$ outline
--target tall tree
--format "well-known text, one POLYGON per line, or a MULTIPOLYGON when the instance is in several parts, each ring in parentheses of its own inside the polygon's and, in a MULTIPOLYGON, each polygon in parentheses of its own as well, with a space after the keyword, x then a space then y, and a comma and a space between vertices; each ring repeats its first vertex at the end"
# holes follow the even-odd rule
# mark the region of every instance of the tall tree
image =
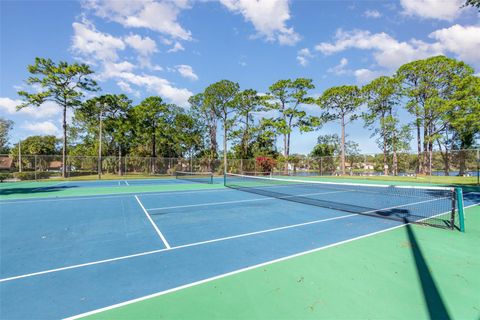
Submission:
POLYGON ((28 66, 28 71, 33 75, 26 80, 27 84, 39 87, 41 91, 31 93, 24 91, 19 91, 18 94, 22 97, 24 102, 16 108, 19 109, 30 106, 40 106, 47 101, 52 101, 59 105, 63 111, 63 129, 62 176, 66 178, 67 134, 67 109, 78 107, 85 92, 98 90, 96 82, 89 77, 93 72, 88 65, 75 63, 71 64, 61 61, 57 64, 50 59, 40 58, 37 57, 34 64, 28 66))
POLYGON ((449 120, 444 116, 449 113, 451 106, 448 102, 453 92, 456 92, 455 83, 459 82, 455 79, 461 79, 473 74, 473 69, 464 63, 444 56, 437 56, 422 60, 414 61, 401 66, 397 72, 398 77, 401 79, 403 86, 403 91, 408 100, 406 106, 407 110, 415 116, 415 123, 417 138, 417 148, 419 167, 419 173, 430 173, 431 160, 430 156, 433 149, 433 144, 449 126, 449 120))
POLYGON ((480 0, 466 0, 464 6, 469 6, 476 7, 480 12, 480 0))
POLYGON ((200 122, 197 121, 194 115, 190 112, 184 112, 183 110, 179 110, 174 119, 172 139, 176 151, 176 155, 186 158, 187 156, 193 158, 201 151, 204 146, 204 142, 203 137, 205 133, 205 129, 200 122))
POLYGON ((235 98, 234 104, 236 107, 236 111, 238 118, 237 130, 232 131, 232 135, 239 140, 239 147, 237 155, 240 159, 241 163, 240 165, 243 169, 243 160, 249 158, 249 146, 255 130, 254 119, 254 114, 262 110, 263 97, 258 94, 256 90, 250 89, 238 92, 235 98))
POLYGON ((228 134, 234 123, 234 118, 230 116, 235 112, 235 98, 239 90, 239 84, 227 80, 222 80, 213 84, 212 84, 206 88, 204 94, 205 104, 214 111, 216 116, 221 122, 223 129, 223 156, 224 172, 227 172, 227 148, 228 134))
POLYGON ((205 144, 209 146, 209 151, 208 149, 207 155, 209 159, 217 159, 218 155, 217 128, 218 121, 214 110, 210 106, 205 104, 205 98, 203 93, 199 93, 189 98, 190 107, 190 111, 193 117, 202 125, 207 128, 208 134, 206 138, 205 144))
MULTIPOLYGON (((108 94, 97 97, 88 100, 75 110, 74 119, 74 123, 85 131, 93 136, 98 137, 100 120, 102 123, 102 132, 107 142, 107 148, 103 150, 103 154, 115 153, 115 148, 119 157, 118 173, 121 174, 121 162, 122 150, 128 143, 129 139, 128 134, 132 129, 131 122, 129 117, 132 103, 125 94, 116 95, 112 94, 108 94)), ((100 149, 100 144, 96 146, 100 149)), ((92 140, 95 141, 94 137, 92 140)))
MULTIPOLYGON (((384 174, 388 176, 388 163, 387 159, 389 146, 393 151, 394 173, 396 172, 397 163, 396 148, 397 144, 395 143, 391 146, 388 145, 388 142, 397 142, 394 136, 390 136, 392 132, 391 130, 397 127, 398 123, 395 108, 398 104, 400 100, 400 82, 398 78, 383 76, 373 80, 373 81, 362 88, 363 99, 367 106, 367 111, 362 114, 366 127, 374 130, 374 135, 379 135, 380 139, 380 146, 383 151, 384 174)), ((397 132, 394 129, 393 133, 397 132)))
POLYGON ((298 78, 294 80, 280 80, 270 86, 266 103, 267 110, 272 110, 277 111, 278 116, 271 119, 270 123, 275 127, 275 131, 283 135, 284 156, 287 161, 285 163, 285 171, 288 171, 288 159, 290 152, 291 133, 296 127, 302 132, 311 131, 320 124, 318 117, 309 116, 305 111, 301 109, 302 105, 315 103, 315 99, 308 96, 310 90, 315 89, 312 79, 298 78))
POLYGON ((310 154, 313 157, 319 158, 322 157, 331 157, 335 155, 340 149, 340 138, 336 133, 331 135, 320 135, 317 139, 317 143, 314 147, 310 154))
POLYGON ((165 130, 166 128, 161 125, 171 116, 169 107, 159 96, 153 96, 145 99, 138 105, 133 110, 135 125, 135 132, 138 139, 150 139, 150 155, 151 161, 150 165, 152 174, 156 172, 157 141, 159 130, 165 130))
POLYGON ((0 118, 0 153, 4 153, 8 152, 9 133, 10 131, 13 127, 13 121, 2 118, 0 118))
POLYGON ((263 156, 267 156, 277 158, 279 154, 277 150, 276 143, 274 128, 271 127, 266 119, 262 119, 258 125, 252 130, 253 136, 252 140, 250 144, 251 153, 253 157, 263 156))
POLYGON ((333 87, 326 90, 318 100, 317 102, 320 108, 324 110, 322 117, 325 121, 332 121, 336 120, 340 121, 341 129, 341 141, 340 145, 341 151, 341 173, 345 175, 345 139, 346 135, 345 131, 346 125, 357 118, 358 118, 357 110, 361 103, 361 94, 360 89, 356 86, 340 86, 338 87, 333 87))
MULTIPOLYGON (((52 135, 40 136, 42 135, 37 135, 33 136, 30 136, 23 140, 22 139, 20 149, 22 155, 52 155, 57 154, 57 144, 59 143, 59 139, 52 135)), ((11 151, 13 156, 17 154, 18 146, 18 142, 11 151)))
MULTIPOLYGON (((391 115, 387 115, 383 120, 382 124, 385 129, 385 135, 380 138, 382 142, 378 141, 376 143, 385 143, 387 147, 386 152, 388 154, 392 153, 392 169, 391 171, 393 175, 398 175, 398 152, 408 151, 410 148, 410 142, 412 138, 410 125, 401 125, 399 120, 397 116, 391 115)), ((383 162, 383 166, 385 171, 385 156, 383 162)))
MULTIPOLYGON (((470 75, 465 77, 453 79, 451 83, 455 88, 449 97, 445 102, 448 105, 442 109, 446 110, 443 116, 449 127, 445 131, 446 134, 451 133, 451 139, 444 139, 444 145, 445 147, 442 153, 445 164, 445 173, 448 174, 449 164, 448 147, 450 143, 450 149, 458 149, 460 164, 459 175, 464 175, 466 167, 465 162, 466 157, 465 150, 474 146, 476 138, 480 135, 480 77, 470 75)), ((440 150, 442 151, 442 144, 439 138, 438 142, 440 150)))

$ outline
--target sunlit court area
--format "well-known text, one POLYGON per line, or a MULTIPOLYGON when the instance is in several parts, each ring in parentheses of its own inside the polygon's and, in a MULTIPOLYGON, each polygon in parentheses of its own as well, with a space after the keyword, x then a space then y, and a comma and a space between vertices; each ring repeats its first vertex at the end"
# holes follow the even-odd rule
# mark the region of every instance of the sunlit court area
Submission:
POLYGON ((0 1, 0 319, 480 319, 480 33, 478 0, 305 1, 267 0, 171 1, 157 0, 113 1, 99 0, 41 1, 0 1))

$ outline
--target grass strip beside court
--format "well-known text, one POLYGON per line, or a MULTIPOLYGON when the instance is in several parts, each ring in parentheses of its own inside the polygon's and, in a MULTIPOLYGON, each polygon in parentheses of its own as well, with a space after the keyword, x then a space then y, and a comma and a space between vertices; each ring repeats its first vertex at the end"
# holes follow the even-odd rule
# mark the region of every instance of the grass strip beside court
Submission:
POLYGON ((172 184, 144 185, 113 187, 105 187, 59 188, 54 187, 60 182, 31 182, 27 184, 16 185, 16 183, 9 183, 9 186, 0 188, 1 200, 33 199, 40 198, 62 197, 83 196, 90 196, 138 193, 165 192, 193 190, 214 189, 223 188, 223 185, 219 184, 184 184, 186 183, 172 184))
POLYGON ((348 243, 233 275, 92 315, 89 319, 169 319, 173 318, 190 319, 218 319, 331 318, 365 318, 422 319, 448 317, 458 319, 477 319, 480 314, 480 280, 478 273, 480 262, 478 247, 480 240, 480 205, 467 209, 468 229, 466 233, 454 232, 416 225, 403 227, 348 243))
MULTIPOLYGON (((415 176, 411 177, 401 176, 308 176, 303 178, 308 178, 317 179, 321 181, 341 181, 346 183, 350 182, 353 183, 378 184, 415 185, 457 185, 462 186, 464 185, 477 186, 477 176, 466 177, 462 176, 415 176)), ((290 176, 299 178, 302 176, 290 176)))

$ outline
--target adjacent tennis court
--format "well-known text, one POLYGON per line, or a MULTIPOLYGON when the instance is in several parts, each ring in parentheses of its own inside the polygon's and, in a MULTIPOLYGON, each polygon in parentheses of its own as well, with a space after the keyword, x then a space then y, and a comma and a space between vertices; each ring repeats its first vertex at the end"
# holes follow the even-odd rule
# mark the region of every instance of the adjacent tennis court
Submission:
MULTIPOLYGON (((276 262, 323 250, 340 253, 342 246, 370 237, 382 237, 410 223, 421 224, 418 228, 436 236, 447 236, 453 242, 469 236, 467 217, 466 233, 459 232, 463 227, 463 207, 468 209, 480 202, 480 194, 475 192, 461 193, 459 189, 448 187, 402 187, 337 183, 239 175, 213 176, 209 174, 195 175, 179 172, 175 178, 132 180, 17 184, 13 183, 2 185, 1 217, 1 319, 82 317, 87 315, 102 316, 105 310, 116 311, 114 315, 104 314, 108 318, 122 318, 122 306, 134 306, 137 301, 145 302, 147 298, 169 296, 167 293, 240 273, 276 262)), ((381 247, 375 256, 370 257, 372 264, 389 254, 381 247)), ((317 262, 318 271, 337 262, 333 260, 317 262)), ((145 314, 145 318, 162 316, 161 310, 150 307, 144 310, 155 310, 154 314, 145 314)), ((256 309, 256 302, 246 300, 241 303, 249 310, 256 309)), ((266 280, 257 278, 242 285, 254 287, 266 280)), ((237 288, 229 288, 224 294, 231 295, 238 294, 237 288)), ((340 283, 344 275, 332 273, 340 283)), ((308 295, 316 295, 315 290, 306 288, 308 295)), ((164 310, 166 317, 175 317, 170 311, 164 310)), ((458 248, 467 254, 473 248, 458 248)), ((470 273, 463 275, 459 266, 459 277, 468 277, 470 273)), ((393 271, 390 277, 393 285, 396 281, 393 271)), ((215 316, 222 318, 230 315, 220 313, 215 316)), ((466 310, 476 308, 467 303, 466 310)), ((364 270, 372 274, 380 270, 364 270)), ((357 289, 344 287, 347 291, 357 289)))

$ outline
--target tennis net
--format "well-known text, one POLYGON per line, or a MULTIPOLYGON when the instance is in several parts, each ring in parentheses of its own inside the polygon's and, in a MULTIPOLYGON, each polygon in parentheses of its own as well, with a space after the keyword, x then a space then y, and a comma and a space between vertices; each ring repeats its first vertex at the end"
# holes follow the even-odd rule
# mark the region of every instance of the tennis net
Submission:
POLYGON ((347 212, 397 220, 407 223, 417 223, 452 229, 458 227, 458 216, 457 211, 462 211, 457 209, 457 189, 448 187, 395 186, 385 185, 361 184, 297 180, 288 178, 284 179, 234 174, 227 173, 225 177, 225 186, 231 188, 264 196, 347 212))
POLYGON ((194 172, 176 171, 175 174, 176 179, 184 180, 201 183, 213 184, 213 173, 211 172, 194 172))

